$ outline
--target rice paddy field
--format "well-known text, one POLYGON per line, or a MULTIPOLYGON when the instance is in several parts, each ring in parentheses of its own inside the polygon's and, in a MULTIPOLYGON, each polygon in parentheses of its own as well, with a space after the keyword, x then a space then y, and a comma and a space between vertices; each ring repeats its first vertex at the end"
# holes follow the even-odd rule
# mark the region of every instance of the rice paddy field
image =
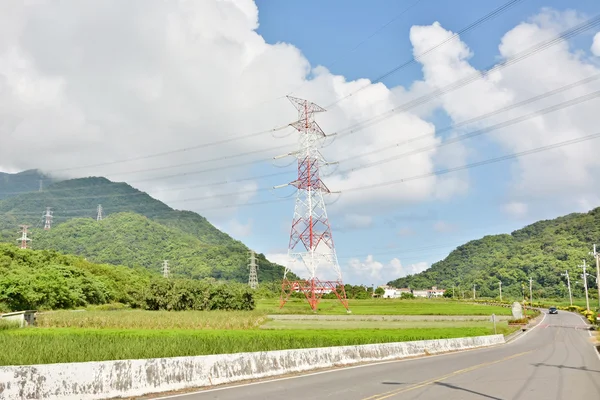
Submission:
POLYGON ((475 336, 494 334, 494 326, 490 319, 492 313, 499 317, 495 327, 498 334, 509 334, 517 328, 507 324, 511 314, 510 308, 441 300, 419 300, 375 299, 351 301, 352 314, 347 314, 339 302, 326 300, 321 303, 317 314, 312 313, 305 301, 292 300, 280 311, 277 301, 269 300, 259 301, 257 309, 249 312, 201 311, 174 312, 133 310, 78 310, 45 312, 37 314, 37 327, 0 329, 0 365, 17 365, 199 355, 349 345, 475 336))

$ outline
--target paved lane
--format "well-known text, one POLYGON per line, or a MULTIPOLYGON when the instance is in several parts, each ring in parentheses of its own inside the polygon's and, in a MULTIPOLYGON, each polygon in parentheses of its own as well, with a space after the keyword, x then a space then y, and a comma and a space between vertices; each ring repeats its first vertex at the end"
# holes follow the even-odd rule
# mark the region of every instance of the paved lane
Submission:
POLYGON ((288 400, 325 399, 366 400, 401 399, 438 400, 503 399, 600 399, 600 359, 595 353, 591 345, 589 332, 583 329, 584 323, 578 315, 559 311, 559 315, 547 315, 539 326, 514 342, 497 347, 452 354, 350 368, 255 384, 206 391, 176 397, 182 400, 206 400, 210 399, 231 400, 284 399, 288 400))

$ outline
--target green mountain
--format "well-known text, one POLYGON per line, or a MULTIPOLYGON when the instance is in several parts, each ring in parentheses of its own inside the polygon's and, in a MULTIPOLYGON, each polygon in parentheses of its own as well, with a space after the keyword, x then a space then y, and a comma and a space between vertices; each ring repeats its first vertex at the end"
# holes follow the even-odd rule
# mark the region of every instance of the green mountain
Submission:
POLYGON ((560 275, 568 271, 574 296, 583 296, 582 268, 578 267, 584 258, 590 267, 587 272, 593 275, 587 278, 591 294, 596 295, 595 260, 589 254, 594 243, 600 244, 600 207, 586 213, 576 213, 550 220, 540 221, 508 234, 486 236, 481 239, 471 241, 455 249, 445 259, 434 264, 424 272, 394 280, 388 283, 396 287, 409 287, 418 289, 436 286, 451 290, 454 286, 456 295, 463 291, 470 297, 474 284, 479 297, 497 297, 499 292, 499 281, 502 281, 502 293, 521 298, 524 285, 527 297, 529 292, 529 277, 533 278, 533 297, 564 297, 568 295, 565 277, 560 275))
MULTIPOLYGON (((19 225, 28 224, 33 249, 53 249, 66 253, 84 256, 92 261, 133 267, 139 266, 158 272, 164 259, 169 260, 171 275, 199 279, 207 277, 243 282, 247 282, 249 249, 241 242, 220 231, 203 217, 193 212, 176 210, 125 183, 117 183, 101 177, 94 177, 61 181, 53 184, 42 190, 0 199, 0 241, 17 243, 19 225), (47 231, 43 230, 43 214, 47 206, 53 210, 52 228, 47 231), (104 219, 96 221, 98 204, 102 205, 104 219)), ((257 254, 259 269, 259 282, 282 279, 284 267, 270 262, 261 254, 257 254)))
POLYGON ((0 199, 16 195, 22 193, 36 191, 40 190, 40 185, 43 188, 51 184, 57 180, 50 177, 36 170, 27 170, 14 174, 0 172, 0 199))

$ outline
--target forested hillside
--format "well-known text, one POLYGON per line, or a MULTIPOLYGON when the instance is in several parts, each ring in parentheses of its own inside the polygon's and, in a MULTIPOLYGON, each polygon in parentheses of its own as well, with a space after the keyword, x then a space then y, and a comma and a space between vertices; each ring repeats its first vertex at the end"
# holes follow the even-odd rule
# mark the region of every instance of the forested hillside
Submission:
POLYGON ((166 279, 143 268, 129 268, 120 266, 95 264, 78 257, 60 254, 54 251, 43 250, 19 249, 12 245, 0 244, 0 311, 6 311, 36 309, 60 309, 111 303, 118 303, 135 308, 180 310, 191 309, 203 310, 208 309, 254 309, 254 300, 252 292, 246 285, 236 283, 223 284, 212 280, 166 279))
MULTIPOLYGON (((502 281, 503 292, 517 297, 522 295, 522 285, 529 292, 529 276, 533 278, 533 296, 562 297, 567 296, 566 278, 560 275, 568 270, 575 295, 581 296, 583 291, 582 270, 579 266, 584 258, 591 267, 588 271, 592 276, 588 278, 588 285, 595 288, 595 259, 588 254, 595 243, 600 245, 600 207, 586 213, 575 213, 552 220, 540 221, 508 234, 489 236, 466 243, 450 253, 448 257, 434 264, 427 271, 388 282, 395 287, 427 288, 435 285, 451 290, 453 285, 458 292, 464 290, 467 296, 471 296, 474 283, 479 296, 494 297, 498 295, 498 282, 502 281)), ((596 289, 591 288, 590 293, 596 293, 596 289)))
MULTIPOLYGON (((164 258, 168 259, 173 275, 198 279, 206 277, 247 282, 249 249, 241 242, 220 231, 203 217, 193 212, 176 210, 125 183, 116 183, 97 177, 60 181, 42 190, 10 197, 0 200, 0 242, 17 243, 19 225, 26 224, 30 226, 32 245, 34 249, 54 249, 66 253, 84 256, 91 261, 129 266, 139 266, 158 272, 164 258), (43 214, 47 206, 53 209, 53 222, 51 231, 43 231, 43 214), (102 204, 104 219, 96 222, 96 208, 102 204)), ((272 263, 259 253, 259 282, 281 279, 283 275, 283 267, 272 263)))
POLYGON ((36 170, 29 170, 14 174, 0 172, 0 199, 26 192, 30 192, 40 190, 40 180, 43 188, 51 184, 55 179, 49 177, 36 170))

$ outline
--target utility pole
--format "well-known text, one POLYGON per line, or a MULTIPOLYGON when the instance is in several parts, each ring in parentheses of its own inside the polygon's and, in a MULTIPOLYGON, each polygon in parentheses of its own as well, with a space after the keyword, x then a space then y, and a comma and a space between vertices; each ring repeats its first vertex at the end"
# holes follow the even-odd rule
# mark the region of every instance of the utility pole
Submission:
POLYGON ((588 292, 587 280, 586 265, 585 259, 584 258, 582 267, 583 269, 583 281, 585 290, 586 304, 587 311, 590 311, 589 301, 588 292))
POLYGON ((16 240, 21 242, 20 247, 22 249, 27 249, 27 242, 32 240, 27 237, 27 233, 28 225, 20 225, 21 229, 20 234, 21 232, 21 238, 20 238, 16 240))
POLYGON ((474 283, 473 288, 473 298, 475 301, 476 295, 476 286, 474 283))
POLYGON ((52 218, 53 218, 51 209, 52 208, 48 207, 46 208, 46 212, 44 216, 45 218, 44 230, 50 230, 51 228, 52 218))
POLYGON ((257 275, 258 267, 256 261, 255 252, 251 249, 250 256, 250 261, 249 266, 250 270, 249 275, 249 285, 251 289, 257 289, 258 287, 258 279, 257 275))
POLYGON ((500 301, 502 301, 502 281, 499 281, 499 289, 500 301))
POLYGON ((531 276, 529 279, 530 301, 530 306, 533 307, 533 303, 532 290, 532 282, 533 280, 531 276))
POLYGON ((565 272, 565 274, 561 274, 562 276, 566 276, 567 280, 568 292, 569 293, 570 305, 573 306, 572 293, 571 288, 569 274, 567 269, 565 272))
POLYGON ((589 254, 594 256, 596 263, 596 280, 598 291, 598 295, 599 309, 600 307, 600 254, 596 250, 596 244, 594 244, 593 247, 593 252, 589 254))
POLYGON ((168 260, 164 260, 163 262, 162 271, 164 279, 169 277, 169 269, 168 260))
POLYGON ((452 291, 452 297, 454 300, 455 296, 455 287, 453 284, 452 291))
POLYGON ((100 203, 97 207, 97 221, 101 221, 103 218, 103 209, 100 203))

